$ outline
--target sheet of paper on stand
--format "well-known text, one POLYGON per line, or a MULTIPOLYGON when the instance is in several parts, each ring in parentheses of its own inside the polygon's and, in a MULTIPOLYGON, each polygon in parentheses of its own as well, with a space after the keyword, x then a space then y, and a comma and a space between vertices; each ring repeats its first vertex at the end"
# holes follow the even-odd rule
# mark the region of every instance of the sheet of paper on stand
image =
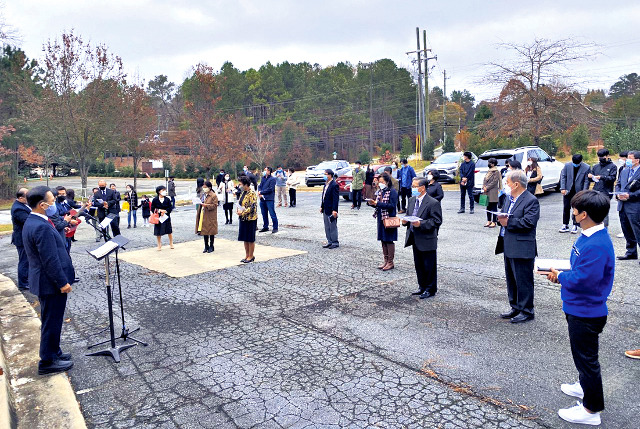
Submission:
POLYGON ((113 220, 115 218, 111 217, 105 217, 101 223, 100 222, 100 226, 102 229, 106 229, 113 220))
POLYGON ((163 214, 163 215, 159 217, 159 221, 160 223, 164 223, 169 217, 165 214, 163 214))
POLYGON ((424 220, 416 216, 398 216, 400 219, 409 222, 415 222, 424 220))
POLYGON ((550 259, 536 258, 535 267, 538 272, 545 273, 549 273, 551 268, 553 268, 558 271, 567 271, 571 270, 570 261, 565 259, 550 259))
POLYGON ((119 246, 117 242, 110 240, 105 243, 99 247, 91 251, 86 251, 96 259, 101 259, 119 246))

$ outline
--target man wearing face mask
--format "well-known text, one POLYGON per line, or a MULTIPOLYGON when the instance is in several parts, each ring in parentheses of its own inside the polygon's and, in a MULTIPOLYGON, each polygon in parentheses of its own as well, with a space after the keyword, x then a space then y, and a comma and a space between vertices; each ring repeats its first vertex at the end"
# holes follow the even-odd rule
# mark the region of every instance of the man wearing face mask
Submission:
POLYGON ((216 177, 215 182, 216 180, 216 185, 218 188, 224 179, 225 174, 225 170, 223 169, 221 169, 219 173, 216 177))
POLYGON ((71 259, 67 253, 63 239, 56 231, 48 216, 56 214, 55 197, 49 188, 44 186, 38 186, 27 192, 27 201, 32 211, 25 222, 22 235, 23 243, 29 262, 29 285, 31 292, 37 296, 40 302, 41 314, 40 360, 38 366, 38 374, 43 375, 67 371, 73 366, 72 355, 63 353, 60 347, 60 339, 67 298, 67 294, 72 290, 75 274, 71 259))
POLYGON ((265 232, 269 231, 269 215, 271 218, 273 225, 272 233, 278 233, 278 221, 274 205, 276 180, 272 175, 272 167, 265 167, 263 173, 263 177, 258 187, 258 195, 260 203, 261 214, 263 219, 263 228, 258 232, 265 232))
POLYGON ((25 290, 29 289, 28 282, 28 271, 29 263, 23 243, 22 236, 23 226, 31 211, 30 207, 28 206, 26 196, 29 190, 25 188, 20 188, 16 194, 16 199, 11 208, 11 216, 13 227, 13 231, 11 239, 11 244, 15 245, 18 253, 18 289, 25 290))
POLYGON ((70 215, 71 207, 67 201, 66 188, 59 186, 56 189, 56 203, 57 213, 59 217, 54 223, 59 222, 61 218, 66 224, 63 229, 59 231, 65 242, 68 253, 70 253, 70 249, 72 242, 71 238, 66 236, 66 232, 68 232, 70 227, 76 226, 79 222, 79 220, 74 218, 70 215))
POLYGON ((427 194, 427 180, 423 178, 415 178, 412 184, 412 195, 409 200, 407 214, 422 219, 411 223, 405 221, 401 222, 407 227, 405 242, 405 247, 412 246, 415 266, 419 286, 419 290, 411 295, 419 295, 421 300, 432 297, 437 293, 437 248, 438 232, 442 222, 442 211, 440 202, 427 194))
MULTIPOLYGON (((590 181, 594 182, 593 190, 603 193, 611 201, 614 186, 617 176, 617 166, 613 163, 609 157, 609 151, 604 148, 597 151, 597 154, 599 158, 599 163, 592 166, 591 170, 588 175, 590 181)), ((609 224, 609 217, 607 213, 604 223, 605 228, 608 228, 609 224)))
POLYGON ((634 260, 638 259, 638 243, 640 240, 640 151, 629 151, 625 170, 624 168, 617 183, 615 189, 617 193, 619 217, 622 229, 626 242, 626 251, 625 255, 616 257, 619 260, 634 260))
POLYGON ((497 254, 504 253, 504 261, 508 296, 511 310, 500 315, 504 319, 511 319, 511 323, 521 323, 534 319, 534 282, 533 275, 535 258, 537 254, 536 229, 540 214, 540 207, 538 199, 527 190, 528 179, 523 170, 516 170, 508 173, 506 177, 507 185, 510 189, 510 195, 503 209, 504 215, 498 215, 498 221, 501 227, 495 252, 497 254))
POLYGON ((323 215, 325 231, 327 242, 323 247, 330 249, 339 248, 337 221, 338 217, 339 190, 339 186, 334 179, 335 173, 330 169, 325 170, 325 171, 325 185, 323 189, 321 206, 320 211, 323 215))
POLYGON ((113 236, 120 235, 119 224, 119 203, 113 190, 107 188, 106 181, 100 180, 98 183, 98 190, 94 195, 93 201, 97 208, 98 219, 101 223, 108 214, 113 214, 117 217, 110 224, 113 234, 113 236))
POLYGON ((257 176, 246 166, 245 167, 244 165, 243 170, 246 176, 250 181, 253 186, 254 190, 258 191, 257 190, 258 186, 257 176))
POLYGON ((571 200, 575 194, 583 190, 589 189, 589 178, 588 176, 590 169, 587 164, 582 162, 583 158, 581 154, 574 154, 571 162, 566 163, 561 173, 560 182, 560 189, 563 196, 563 225, 559 232, 564 233, 570 232, 577 235, 579 226, 573 218, 573 226, 571 230, 569 227, 569 222, 572 217, 571 200))
POLYGON ((287 198, 286 185, 287 175, 281 166, 278 166, 275 173, 276 183, 276 193, 278 198, 278 202, 277 207, 282 207, 282 202, 284 199, 284 207, 287 207, 287 198))

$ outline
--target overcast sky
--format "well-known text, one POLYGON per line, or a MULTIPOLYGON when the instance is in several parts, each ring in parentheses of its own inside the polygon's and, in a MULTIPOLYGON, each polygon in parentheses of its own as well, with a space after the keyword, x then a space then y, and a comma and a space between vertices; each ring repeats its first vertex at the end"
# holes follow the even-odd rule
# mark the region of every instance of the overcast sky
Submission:
POLYGON ((508 53, 496 46, 501 42, 527 43, 536 38, 560 39, 571 38, 599 44, 601 54, 595 60, 574 65, 572 71, 583 84, 582 88, 609 88, 621 75, 640 71, 640 1, 540 0, 534 2, 473 0, 448 1, 358 0, 189 0, 1 0, 5 21, 17 30, 21 46, 29 57, 40 58, 44 41, 72 28, 86 39, 107 44, 114 53, 122 57, 127 71, 147 81, 159 74, 166 74, 173 82, 180 83, 196 63, 204 62, 217 69, 227 60, 239 69, 258 68, 268 60, 275 64, 284 61, 317 63, 324 67, 344 60, 355 64, 389 57, 401 66, 412 68, 411 57, 404 53, 416 49, 415 27, 427 30, 428 46, 438 58, 430 74, 430 84, 442 87, 444 69, 448 70, 447 91, 468 89, 478 101, 497 95, 497 89, 478 83, 487 62, 503 60, 508 53))

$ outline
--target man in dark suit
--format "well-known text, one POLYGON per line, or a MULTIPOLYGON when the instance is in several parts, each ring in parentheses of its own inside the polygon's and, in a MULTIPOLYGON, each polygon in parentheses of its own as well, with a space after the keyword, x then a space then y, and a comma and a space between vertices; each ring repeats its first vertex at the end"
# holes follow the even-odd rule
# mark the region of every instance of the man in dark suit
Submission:
POLYGON ((626 242, 626 251, 625 255, 616 257, 620 260, 638 259, 638 252, 637 247, 640 240, 640 151, 628 151, 627 167, 623 169, 616 185, 616 192, 621 193, 615 196, 618 200, 618 208, 621 226, 626 242))
POLYGON ((511 323, 520 323, 534 319, 534 262, 537 255, 536 228, 540 215, 540 206, 537 198, 527 190, 528 179, 523 170, 516 170, 508 173, 506 177, 506 184, 511 189, 510 198, 505 205, 504 215, 497 217, 501 227, 495 254, 504 253, 504 259, 508 294, 511 310, 500 315, 505 319, 511 319, 511 323))
POLYGON ((442 211, 440 202, 427 194, 427 180, 423 178, 415 178, 412 184, 412 196, 409 200, 407 214, 422 219, 411 223, 403 220, 403 225, 407 226, 405 247, 412 246, 415 267, 419 285, 419 290, 411 295, 420 295, 421 299, 432 297, 437 293, 437 244, 439 228, 442 223, 442 211))
POLYGON ((28 191, 26 188, 20 188, 16 194, 16 199, 11 208, 11 216, 13 227, 13 231, 11 239, 11 243, 15 245, 18 253, 18 288, 21 290, 28 290, 28 276, 29 262, 23 244, 22 236, 23 226, 31 211, 30 207, 27 204, 26 196, 28 191))
POLYGON ((61 353, 60 344, 60 338, 68 293, 72 290, 71 285, 75 276, 74 269, 62 238, 57 232, 47 216, 56 210, 54 195, 48 187, 39 186, 30 190, 27 194, 27 202, 32 211, 25 222, 23 229, 23 244, 29 260, 29 285, 32 293, 38 296, 41 309, 40 361, 37 369, 40 375, 57 373, 69 370, 73 365, 70 354, 61 353))
POLYGON ((566 163, 561 173, 560 182, 560 189, 563 196, 563 225, 559 232, 564 233, 570 232, 577 235, 579 226, 573 218, 573 227, 569 229, 569 221, 572 216, 571 200, 576 193, 589 188, 589 178, 590 168, 588 164, 582 162, 583 158, 581 154, 574 154, 571 162, 566 163))
POLYGON ((335 173, 330 169, 325 170, 325 171, 325 185, 323 189, 321 206, 320 211, 323 215, 325 231, 327 242, 323 247, 330 249, 339 248, 337 221, 338 217, 339 189, 339 185, 334 181, 335 173))
POLYGON ((119 224, 119 202, 114 191, 106 187, 106 181, 100 180, 98 183, 98 190, 94 195, 94 199, 97 209, 98 219, 101 223, 108 214, 113 214, 117 217, 112 221, 110 225, 112 229, 113 236, 120 235, 119 224), (98 200, 102 200, 101 204, 98 200))

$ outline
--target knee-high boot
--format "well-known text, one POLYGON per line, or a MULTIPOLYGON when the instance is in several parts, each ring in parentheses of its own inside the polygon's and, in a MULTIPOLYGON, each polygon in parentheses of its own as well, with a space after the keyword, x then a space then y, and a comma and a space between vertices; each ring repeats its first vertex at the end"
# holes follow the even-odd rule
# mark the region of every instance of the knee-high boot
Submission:
POLYGON ((396 244, 392 242, 387 244, 387 264, 383 267, 382 271, 387 271, 393 269, 394 267, 395 245, 396 244))
POLYGON ((378 266, 378 269, 382 269, 387 266, 388 262, 388 246, 386 243, 382 242, 382 247, 384 259, 383 263, 378 266))

